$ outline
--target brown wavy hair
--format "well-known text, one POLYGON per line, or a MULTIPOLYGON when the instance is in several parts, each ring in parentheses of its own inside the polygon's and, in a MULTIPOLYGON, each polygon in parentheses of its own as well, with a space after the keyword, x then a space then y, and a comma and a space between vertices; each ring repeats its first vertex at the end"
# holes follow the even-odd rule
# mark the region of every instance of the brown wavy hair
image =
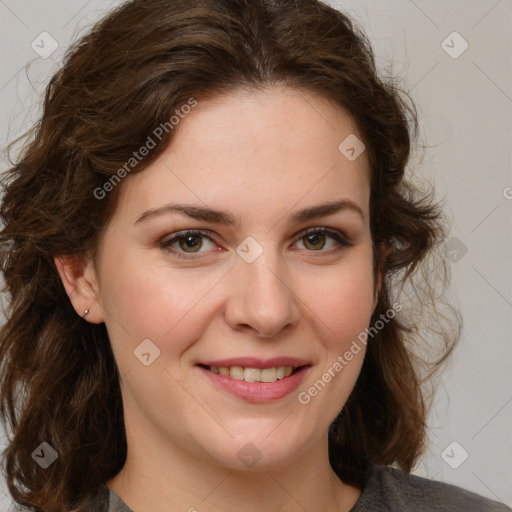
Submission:
MULTIPOLYGON (((374 252, 374 272, 384 276, 372 325, 399 299, 404 308, 370 339, 361 373, 343 411, 329 428, 329 459, 341 480, 362 488, 371 465, 393 465, 410 472, 425 448, 426 422, 432 389, 426 387, 459 339, 461 323, 458 311, 443 299, 450 271, 440 249, 448 231, 441 202, 436 202, 432 188, 423 190, 405 173, 419 128, 414 103, 393 78, 378 76, 369 39, 346 15, 315 0, 132 0, 118 6, 67 50, 62 67, 51 79, 46 89, 42 117, 25 135, 9 144, 26 141, 2 179, 4 195, 1 207, 0 260, 9 302, 0 336, 0 411, 5 426, 11 432, 3 461, 9 489, 15 502, 47 512, 80 510, 99 487, 123 468, 127 449, 118 372, 104 324, 91 324, 76 315, 53 262, 56 255, 95 255, 102 234, 115 210, 122 181, 100 200, 94 193, 126 163, 154 131, 193 96, 199 102, 237 88, 262 89, 278 84, 321 95, 351 113, 365 144, 371 170, 370 223, 374 252), (58 452, 58 460, 42 471, 30 455, 45 440, 58 452)), ((152 163, 171 142, 176 130, 168 130, 131 172, 140 172, 152 163)))

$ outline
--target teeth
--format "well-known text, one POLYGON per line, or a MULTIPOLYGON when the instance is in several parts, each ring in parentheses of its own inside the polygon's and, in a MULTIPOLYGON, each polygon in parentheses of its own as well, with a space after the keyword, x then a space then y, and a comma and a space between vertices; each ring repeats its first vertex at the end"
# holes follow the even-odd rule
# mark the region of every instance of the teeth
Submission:
POLYGON ((260 382, 271 383, 289 376, 295 367, 289 366, 276 367, 261 369, 257 368, 229 367, 220 367, 210 366, 209 369, 214 373, 231 376, 229 377, 239 380, 244 380, 248 382, 260 382))

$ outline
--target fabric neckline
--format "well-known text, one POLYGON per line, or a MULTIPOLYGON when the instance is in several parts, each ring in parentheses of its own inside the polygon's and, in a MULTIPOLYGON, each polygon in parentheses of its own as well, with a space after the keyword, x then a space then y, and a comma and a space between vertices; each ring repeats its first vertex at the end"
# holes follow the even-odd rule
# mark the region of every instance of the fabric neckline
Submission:
MULTIPOLYGON (((365 512, 369 510, 373 500, 372 496, 370 492, 372 478, 375 473, 375 467, 372 468, 359 497, 357 501, 349 511, 350 512, 365 512)), ((105 484, 101 484, 108 492, 109 499, 108 500, 109 505, 108 512, 134 512, 116 493, 105 484), (125 509, 119 510, 119 505, 122 505, 125 509)))

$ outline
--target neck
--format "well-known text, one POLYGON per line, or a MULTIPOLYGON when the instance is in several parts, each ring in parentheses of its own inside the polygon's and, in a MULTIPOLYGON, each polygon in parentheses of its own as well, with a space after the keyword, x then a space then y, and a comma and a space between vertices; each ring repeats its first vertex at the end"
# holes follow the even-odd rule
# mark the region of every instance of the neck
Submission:
POLYGON ((134 512, 166 512, 170 510, 181 510, 191 512, 206 512, 240 510, 247 512, 281 512, 326 510, 340 512, 349 512, 361 494, 359 489, 343 483, 333 471, 328 461, 327 435, 308 451, 287 464, 271 467, 256 464, 249 469, 243 471, 220 465, 210 458, 193 454, 181 446, 170 444, 167 439, 165 451, 154 439, 140 443, 128 443, 127 461, 121 472, 106 483, 134 512))

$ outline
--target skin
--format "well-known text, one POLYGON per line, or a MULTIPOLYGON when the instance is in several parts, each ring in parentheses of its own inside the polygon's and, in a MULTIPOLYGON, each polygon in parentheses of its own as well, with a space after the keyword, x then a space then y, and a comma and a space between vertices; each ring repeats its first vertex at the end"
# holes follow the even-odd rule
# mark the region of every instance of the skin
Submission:
POLYGON ((240 510, 253 511, 350 510, 362 491, 341 481, 328 464, 327 429, 345 403, 359 375, 365 352, 364 347, 306 406, 298 402, 296 394, 309 388, 350 346, 353 340, 367 327, 376 304, 369 222, 370 172, 365 153, 350 162, 337 147, 350 134, 359 134, 349 114, 318 96, 278 86, 262 91, 235 91, 201 103, 181 121, 171 146, 145 170, 123 179, 119 205, 102 238, 96 260, 57 257, 55 261, 68 294, 79 316, 88 308, 87 321, 106 325, 120 373, 129 454, 123 470, 106 484, 137 512, 240 510), (270 357, 284 355, 307 358, 312 365, 298 391, 273 402, 255 404, 230 395, 213 385, 195 365, 200 361, 238 356, 270 357), (236 227, 198 220, 173 212, 135 222, 144 212, 175 201, 231 211, 240 221, 236 227), (366 219, 349 210, 292 225, 288 218, 298 209, 344 198, 358 204, 366 219), (161 247, 159 241, 186 229, 212 230, 216 239, 195 238, 188 253, 197 259, 181 259, 176 253, 187 255, 185 244, 173 243, 174 253, 161 247), (302 232, 310 227, 338 229, 353 245, 345 248, 328 235, 315 241, 302 232), (137 346, 147 337, 160 349, 160 355, 147 367, 133 354, 137 346), (235 250, 250 235, 264 251, 253 263, 246 262, 235 250), (237 456, 238 451, 250 441, 262 456, 253 467, 246 467, 237 456))

